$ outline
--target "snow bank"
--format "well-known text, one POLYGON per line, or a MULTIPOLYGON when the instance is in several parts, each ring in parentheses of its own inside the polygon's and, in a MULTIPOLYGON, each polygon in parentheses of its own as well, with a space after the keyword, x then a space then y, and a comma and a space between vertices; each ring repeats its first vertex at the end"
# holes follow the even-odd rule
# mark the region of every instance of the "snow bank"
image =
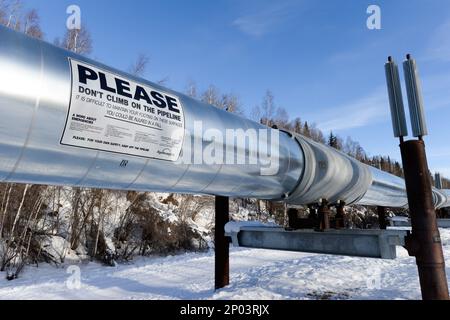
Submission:
POLYGON ((42 250, 56 263, 61 264, 65 262, 76 263, 88 258, 87 253, 82 251, 83 248, 80 248, 81 252, 77 252, 71 249, 69 243, 63 238, 59 236, 41 236, 41 242, 42 250))
MULTIPOLYGON (((66 265, 67 269, 41 264, 39 268, 28 266, 17 280, 7 282, 4 278, 4 273, 0 273, 0 298, 5 299, 194 299, 248 299, 252 300, 281 299, 421 299, 420 289, 415 258, 409 256, 404 248, 398 248, 398 258, 394 260, 386 260, 278 251, 232 248, 230 256, 230 287, 214 292, 214 253, 192 253, 162 258, 139 258, 133 263, 107 267, 92 262, 75 266, 66 265), (79 272, 74 272, 74 268, 78 268, 79 272), (80 282, 75 281, 78 275, 80 282)), ((450 229, 440 229, 447 269, 447 276, 450 277, 450 229)))

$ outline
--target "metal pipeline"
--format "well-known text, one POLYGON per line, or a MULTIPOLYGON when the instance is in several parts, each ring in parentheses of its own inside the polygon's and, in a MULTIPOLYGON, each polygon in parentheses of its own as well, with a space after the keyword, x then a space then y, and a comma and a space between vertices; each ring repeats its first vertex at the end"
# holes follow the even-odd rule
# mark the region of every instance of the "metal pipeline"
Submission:
MULTIPOLYGON (((195 143, 199 141, 203 149, 212 143, 212 137, 204 137, 204 133, 211 130, 225 133, 226 130, 252 130, 258 134, 267 127, 195 100, 187 96, 111 68, 81 56, 0 26, 0 181, 56 185, 65 185, 130 190, 187 193, 250 197, 265 199, 279 199, 294 188, 302 173, 303 163, 302 153, 297 143, 284 133, 278 134, 278 130, 269 130, 266 140, 261 133, 260 142, 267 150, 278 149, 279 171, 273 175, 260 175, 261 167, 260 163, 244 165, 209 164, 193 159, 192 164, 183 160, 191 151, 195 143), (61 144, 67 118, 77 115, 78 130, 91 131, 96 130, 96 125, 85 124, 77 113, 68 115, 74 92, 78 86, 72 87, 72 77, 78 77, 77 73, 72 74, 70 59, 83 65, 140 85, 156 92, 157 99, 159 91, 178 99, 183 111, 185 136, 181 148, 183 155, 174 161, 164 159, 164 153, 159 159, 71 146, 61 144), (197 130, 195 121, 202 121, 202 130, 197 130), (272 144, 271 137, 276 135, 280 138, 272 144)), ((130 131, 127 123, 113 120, 106 125, 105 131, 97 136, 112 135, 115 140, 124 140, 130 131)), ((159 131, 140 126, 140 145, 150 144, 159 131)), ((114 108, 124 107, 118 103, 112 103, 114 108)), ((161 134, 158 138, 167 139, 171 138, 161 134)), ((106 89, 110 90, 112 85, 108 84, 106 89)), ((91 103, 90 108, 97 107, 91 103)))
MULTIPOLYGON (((279 200, 294 204, 311 204, 326 200, 331 206, 339 202, 390 207, 403 207, 407 205, 405 183, 402 179, 366 165, 336 150, 298 135, 272 129, 239 116, 195 100, 185 95, 109 67, 84 57, 0 26, 0 181, 38 184, 78 186, 126 190, 186 193, 279 200), (204 150, 213 145, 235 160, 235 151, 245 154, 248 160, 244 165, 231 162, 213 163, 196 161, 197 154, 196 143, 204 150), (204 134, 208 133, 242 132, 246 140, 252 131, 258 140, 258 152, 253 153, 247 139, 240 151, 235 136, 230 140, 219 140, 216 134, 204 134), (268 161, 260 150, 266 150, 277 163, 276 173, 262 173, 268 161)), ((448 191, 434 189, 436 207, 450 206, 450 195, 448 191)))

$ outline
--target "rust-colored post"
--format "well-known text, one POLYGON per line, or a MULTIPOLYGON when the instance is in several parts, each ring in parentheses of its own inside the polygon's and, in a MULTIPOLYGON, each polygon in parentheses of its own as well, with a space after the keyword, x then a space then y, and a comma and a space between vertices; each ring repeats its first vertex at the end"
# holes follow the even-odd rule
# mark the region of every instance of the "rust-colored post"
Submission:
POLYGON ((377 209, 379 224, 380 229, 387 229, 386 211, 386 208, 381 206, 378 206, 377 209))
POLYGON ((229 197, 216 196, 215 199, 215 265, 215 289, 219 289, 229 285, 229 239, 225 235, 225 226, 229 221, 229 197))
POLYGON ((294 208, 290 208, 287 210, 288 220, 288 227, 292 229, 299 229, 299 225, 298 210, 294 208))
POLYGON ((406 245, 410 255, 416 257, 423 300, 448 300, 449 296, 447 280, 445 270, 445 260, 444 260, 440 235, 437 225, 436 214, 433 201, 431 181, 429 174, 424 142, 420 139, 401 142, 400 146, 403 163, 408 200, 411 219, 412 231, 411 235, 407 238, 406 245))
POLYGON ((329 220, 330 212, 329 207, 327 201, 323 200, 319 207, 318 213, 320 225, 320 230, 325 230, 330 229, 330 224, 329 220))
POLYGON ((318 217, 317 210, 315 206, 311 205, 308 206, 309 212, 308 219, 311 221, 314 226, 314 228, 319 228, 318 217))
POLYGON ((340 229, 344 228, 345 210, 345 203, 340 203, 340 204, 336 206, 335 226, 336 229, 340 229))

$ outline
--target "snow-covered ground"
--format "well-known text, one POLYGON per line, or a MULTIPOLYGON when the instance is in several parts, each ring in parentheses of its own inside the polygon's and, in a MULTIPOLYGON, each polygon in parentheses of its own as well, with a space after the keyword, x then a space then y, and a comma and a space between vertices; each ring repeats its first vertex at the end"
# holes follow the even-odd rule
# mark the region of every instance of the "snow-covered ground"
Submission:
MULTIPOLYGON (((41 265, 37 268, 30 266, 25 269, 19 279, 9 282, 5 280, 4 274, 0 272, 0 299, 258 299, 420 299, 420 292, 416 266, 414 258, 409 257, 404 249, 398 247, 398 258, 394 260, 384 260, 262 250, 256 250, 233 248, 231 254, 231 286, 214 293, 213 287, 214 259, 213 253, 179 255, 162 258, 141 258, 129 264, 122 264, 115 267, 108 267, 93 263, 58 268, 48 265, 41 265)), ((441 233, 447 265, 447 276, 450 276, 450 229, 442 229, 441 233)))

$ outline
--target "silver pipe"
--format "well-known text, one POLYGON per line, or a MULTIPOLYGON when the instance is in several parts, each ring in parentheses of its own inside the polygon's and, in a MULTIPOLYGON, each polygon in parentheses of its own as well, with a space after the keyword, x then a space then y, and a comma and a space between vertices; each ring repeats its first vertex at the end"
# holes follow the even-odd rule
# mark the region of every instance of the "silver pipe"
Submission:
MULTIPOLYGON (((262 140, 267 151, 276 148, 279 152, 278 160, 279 170, 275 175, 260 175, 262 159, 257 158, 257 164, 241 165, 211 164, 189 164, 181 157, 174 161, 101 151, 64 145, 60 143, 65 127, 72 96, 72 87, 70 59, 97 68, 131 82, 135 82, 178 98, 184 114, 185 137, 181 150, 187 154, 197 140, 204 146, 213 143, 201 134, 211 128, 223 133, 227 129, 253 129, 259 136, 259 130, 267 127, 192 99, 187 96, 109 67, 81 56, 5 28, 0 26, 0 138, 0 181, 40 184, 65 185, 130 190, 209 194, 250 197, 266 199, 279 199, 294 188, 301 174, 303 165, 302 153, 296 142, 283 132, 275 146, 271 145, 270 137, 278 130, 269 130, 268 139, 262 140), (202 132, 195 132, 194 128, 196 120, 202 120, 202 132)), ((119 127, 128 125, 124 122, 119 127)))
POLYGON ((369 167, 372 175, 372 181, 370 186, 364 196, 356 204, 375 206, 394 207, 406 207, 408 203, 405 184, 404 180, 396 176, 377 169, 373 167, 369 167))
MULTIPOLYGON (((403 207, 407 204, 404 180, 363 164, 340 152, 301 136, 275 130, 195 100, 185 95, 117 70, 86 58, 0 26, 0 181, 38 184, 63 185, 128 190, 203 194, 278 200, 300 205, 316 203, 323 199, 333 204, 339 202, 396 207, 403 207), (212 145, 235 161, 239 155, 245 155, 246 163, 227 162, 209 163, 195 159, 212 145), (123 118, 121 113, 139 108, 124 102, 140 100, 152 104, 153 112, 148 108, 143 111, 158 114, 157 120, 123 118), (236 144, 237 137, 229 141, 206 135, 208 131, 219 133, 232 132, 244 133, 244 145, 236 144), (267 173, 267 156, 277 164, 275 172, 267 173), (255 146, 249 143, 252 132, 257 138, 257 152, 253 153, 255 146), (113 110, 110 119, 106 110, 113 110), (82 97, 91 101, 80 102, 82 97), (199 143, 201 152, 194 147, 199 143), (198 130, 198 120, 203 128, 198 130), (177 125, 179 130, 172 130, 177 125)), ((435 189, 437 206, 450 205, 450 194, 435 189)))

